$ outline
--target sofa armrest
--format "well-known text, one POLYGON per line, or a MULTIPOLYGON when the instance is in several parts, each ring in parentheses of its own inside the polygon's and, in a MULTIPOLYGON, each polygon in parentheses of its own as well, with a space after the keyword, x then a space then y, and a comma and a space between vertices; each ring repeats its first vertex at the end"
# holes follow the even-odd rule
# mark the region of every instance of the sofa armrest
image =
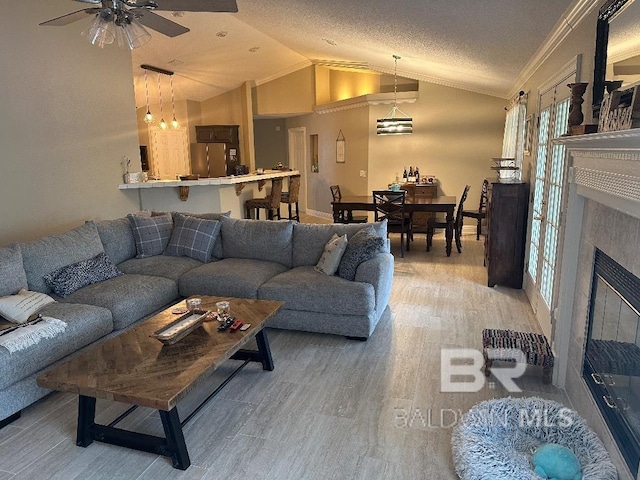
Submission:
POLYGON ((360 264, 357 269, 354 281, 365 282, 373 285, 375 293, 375 309, 378 314, 387 306, 390 297, 393 280, 394 270, 394 258, 392 254, 388 253, 378 253, 375 257, 360 264))

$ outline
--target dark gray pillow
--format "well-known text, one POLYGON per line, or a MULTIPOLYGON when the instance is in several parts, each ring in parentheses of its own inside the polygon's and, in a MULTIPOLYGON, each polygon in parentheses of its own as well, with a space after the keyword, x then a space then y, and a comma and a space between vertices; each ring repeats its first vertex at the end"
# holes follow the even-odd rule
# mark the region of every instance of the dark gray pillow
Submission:
POLYGON ((48 286, 60 297, 65 297, 85 286, 107 280, 124 274, 114 265, 106 254, 102 253, 91 259, 81 261, 71 265, 66 266, 48 274, 43 277, 48 286))
POLYGON ((215 220, 210 220, 188 216, 177 213, 174 216, 174 228, 168 245, 165 251, 165 255, 178 256, 187 256, 205 263, 211 261, 212 253, 215 242, 219 234, 221 225, 219 221, 215 220))
POLYGON ((27 288, 27 279, 23 264, 22 254, 19 244, 15 243, 0 248, 0 296, 6 296, 16 294, 19 290, 27 288))
POLYGON ((165 250, 171 237, 173 226, 172 214, 168 213, 167 214, 155 216, 146 216, 134 214, 128 214, 127 217, 130 221, 136 245, 137 254, 136 258, 144 258, 162 254, 165 250))
POLYGON ((339 265, 338 270, 338 276, 351 281, 355 279, 356 271, 359 264, 372 258, 382 250, 384 246, 385 240, 379 236, 377 236, 373 227, 367 227, 360 230, 349 238, 347 246, 339 265))

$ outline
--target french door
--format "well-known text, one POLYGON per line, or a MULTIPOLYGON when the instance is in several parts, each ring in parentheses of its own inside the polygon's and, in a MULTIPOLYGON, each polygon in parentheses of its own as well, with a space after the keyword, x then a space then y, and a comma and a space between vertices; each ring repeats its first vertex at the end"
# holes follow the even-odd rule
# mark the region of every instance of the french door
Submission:
POLYGON ((554 286, 559 265, 558 257, 562 217, 563 194, 566 168, 564 145, 554 145, 551 140, 566 133, 569 109, 570 93, 564 80, 541 94, 534 184, 528 260, 524 284, 528 296, 542 330, 548 338, 552 338, 552 312, 555 307, 555 291, 554 286))

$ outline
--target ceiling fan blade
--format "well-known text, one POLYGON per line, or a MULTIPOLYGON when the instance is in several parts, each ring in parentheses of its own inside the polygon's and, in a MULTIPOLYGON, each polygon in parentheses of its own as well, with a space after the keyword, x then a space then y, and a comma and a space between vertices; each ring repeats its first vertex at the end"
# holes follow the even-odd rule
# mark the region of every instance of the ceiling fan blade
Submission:
POLYGON ((88 8, 58 17, 39 24, 39 25, 44 26, 63 26, 83 19, 87 18, 87 15, 92 15, 97 13, 102 9, 98 8, 88 8))
POLYGON ((176 11, 201 12, 230 12, 234 13, 238 11, 236 0, 155 0, 158 5, 157 10, 176 11))
POLYGON ((175 37, 181 35, 190 31, 190 29, 143 8, 131 9, 138 17, 138 21, 146 27, 150 28, 169 37, 175 37))

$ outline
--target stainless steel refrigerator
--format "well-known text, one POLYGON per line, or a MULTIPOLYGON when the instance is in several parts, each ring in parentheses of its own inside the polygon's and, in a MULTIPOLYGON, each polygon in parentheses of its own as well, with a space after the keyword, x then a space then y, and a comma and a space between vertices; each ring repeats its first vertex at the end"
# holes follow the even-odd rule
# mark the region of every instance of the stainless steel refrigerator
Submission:
POLYGON ((192 143, 190 146, 192 174, 198 174, 202 177, 209 177, 213 178, 226 176, 235 174, 235 168, 239 163, 238 149, 237 146, 224 143, 192 143))

